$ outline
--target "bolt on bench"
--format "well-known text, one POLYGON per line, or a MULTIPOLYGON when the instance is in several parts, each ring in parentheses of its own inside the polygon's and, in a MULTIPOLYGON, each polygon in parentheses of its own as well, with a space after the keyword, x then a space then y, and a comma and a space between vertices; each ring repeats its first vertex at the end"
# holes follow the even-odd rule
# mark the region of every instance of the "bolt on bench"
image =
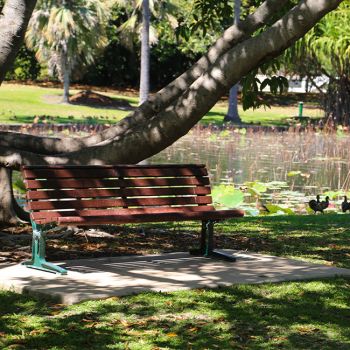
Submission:
POLYGON ((52 166, 23 166, 21 170, 26 188, 27 209, 29 210, 33 230, 32 259, 23 263, 28 267, 55 273, 66 274, 66 270, 59 266, 45 260, 45 244, 46 232, 51 224, 65 226, 89 226, 111 224, 187 221, 197 220, 202 221, 199 249, 191 251, 190 253, 236 261, 234 257, 214 250, 213 227, 215 222, 224 219, 244 216, 243 212, 239 210, 215 210, 212 204, 210 184, 207 170, 204 165, 125 165, 103 166, 76 166, 72 165, 52 166))

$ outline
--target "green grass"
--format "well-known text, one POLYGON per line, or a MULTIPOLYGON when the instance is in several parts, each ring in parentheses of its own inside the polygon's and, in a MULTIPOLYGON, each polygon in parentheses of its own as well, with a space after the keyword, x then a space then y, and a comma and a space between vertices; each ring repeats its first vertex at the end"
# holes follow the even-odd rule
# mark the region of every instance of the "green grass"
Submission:
MULTIPOLYGON (((53 349, 58 350, 99 349, 128 349, 133 350, 182 349, 266 349, 345 350, 350 349, 350 279, 335 278, 326 280, 254 285, 241 285, 210 290, 205 289, 167 293, 144 293, 133 296, 86 302, 69 307, 9 292, 0 292, 0 349, 53 349)), ((276 255, 291 257, 313 262, 319 262, 350 268, 350 235, 348 215, 323 215, 244 218, 217 224, 217 239, 220 247, 243 249, 276 255)), ((171 231, 172 236, 198 231, 198 223, 181 224, 175 231, 173 225, 149 225, 171 231)))
MULTIPOLYGON (((40 87, 24 85, 6 84, 1 85, 0 102, 0 123, 33 123, 35 116, 46 116, 47 121, 51 123, 75 123, 79 122, 100 123, 113 123, 125 117, 129 112, 116 109, 106 108, 94 108, 85 106, 71 105, 67 105, 59 103, 59 97, 62 93, 62 89, 40 87)), ((297 105, 290 107, 274 107, 270 109, 261 108, 256 110, 243 111, 240 107, 240 114, 244 123, 259 123, 263 125, 288 125, 287 119, 297 114, 297 105)), ((221 125, 227 110, 227 104, 221 101, 202 119, 201 123, 205 125, 210 124, 216 124, 221 125)), ((136 106, 138 100, 137 96, 121 96, 109 93, 108 96, 116 98, 123 98, 129 101, 132 105, 136 106)), ((318 109, 309 109, 305 108, 305 115, 316 117, 322 117, 322 112, 318 109)), ((78 91, 73 89, 70 93, 74 94, 78 91)))
POLYGON ((244 285, 212 290, 197 290, 169 293, 144 293, 134 296, 87 302, 67 307, 8 292, 0 292, 0 326, 2 339, 0 345, 2 349, 53 349, 58 350, 99 349, 127 349, 134 350, 177 349, 181 350, 188 349, 276 349, 338 350, 350 348, 350 280, 342 279, 331 280, 257 285, 244 285))
POLYGON ((291 216, 249 217, 224 223, 218 225, 218 230, 224 234, 221 238, 222 244, 227 247, 234 244, 236 248, 245 249, 262 253, 293 258, 311 262, 337 266, 338 267, 350 268, 350 234, 349 215, 334 214, 319 215, 291 216))
MULTIPOLYGON (((20 85, 5 84, 1 87, 0 102, 0 123, 32 123, 36 116, 41 116, 52 117, 48 121, 52 123, 83 122, 90 122, 109 123, 117 121, 126 116, 130 112, 108 108, 95 108, 78 105, 66 105, 59 102, 59 97, 63 92, 59 89, 20 85)), ((134 105, 137 103, 137 99, 132 97, 110 95, 111 97, 120 98, 124 98, 134 105)), ((74 94, 77 90, 72 90, 71 93, 74 94)))

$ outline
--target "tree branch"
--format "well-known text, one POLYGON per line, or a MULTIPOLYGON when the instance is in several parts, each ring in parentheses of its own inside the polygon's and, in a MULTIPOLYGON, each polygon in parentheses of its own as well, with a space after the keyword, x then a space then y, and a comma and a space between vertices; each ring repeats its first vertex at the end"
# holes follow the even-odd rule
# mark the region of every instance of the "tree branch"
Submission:
POLYGON ((0 85, 5 77, 6 73, 12 65, 19 49, 23 42, 25 32, 31 15, 36 4, 36 0, 7 0, 2 10, 0 18, 0 85))
POLYGON ((111 139, 118 137, 137 124, 151 118, 165 108, 178 97, 216 61, 219 57, 237 44, 247 38, 258 29, 262 27, 274 14, 277 6, 282 6, 289 0, 266 0, 257 10, 238 25, 234 25, 228 28, 224 33, 208 51, 197 63, 167 86, 161 90, 143 104, 132 114, 128 116, 116 125, 96 135, 86 137, 78 139, 42 137, 30 135, 21 135, 10 132, 0 132, 0 146, 10 147, 21 150, 21 149, 33 152, 39 152, 45 154, 57 154, 72 151, 78 151, 86 147, 97 145, 111 139))

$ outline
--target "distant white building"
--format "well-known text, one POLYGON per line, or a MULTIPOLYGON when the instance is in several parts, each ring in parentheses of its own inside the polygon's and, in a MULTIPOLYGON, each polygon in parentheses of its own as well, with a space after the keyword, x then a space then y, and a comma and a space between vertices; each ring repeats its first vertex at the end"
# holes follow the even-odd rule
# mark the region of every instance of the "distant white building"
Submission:
MULTIPOLYGON (((314 93, 319 93, 319 89, 320 89, 324 92, 326 92, 328 83, 329 83, 329 79, 328 77, 323 75, 324 76, 319 76, 313 79, 314 84, 313 84, 305 78, 299 79, 301 78, 297 76, 287 77, 289 83, 289 87, 288 92, 303 93, 311 92, 314 93), (315 83, 317 87, 314 86, 315 83)), ((258 75, 258 79, 262 82, 268 76, 262 75, 258 75)), ((269 87, 266 87, 263 91, 269 92, 270 91, 269 87)))

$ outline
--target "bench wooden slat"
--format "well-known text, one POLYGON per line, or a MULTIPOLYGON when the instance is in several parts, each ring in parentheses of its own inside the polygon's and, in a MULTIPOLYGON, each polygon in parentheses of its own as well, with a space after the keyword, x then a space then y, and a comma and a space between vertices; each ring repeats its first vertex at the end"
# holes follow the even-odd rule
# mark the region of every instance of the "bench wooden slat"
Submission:
POLYGON ((104 215, 112 216, 144 214, 148 214, 157 215, 161 213, 184 212, 200 212, 213 211, 215 207, 207 205, 209 206, 198 207, 200 206, 178 207, 153 207, 135 208, 131 208, 123 209, 125 208, 98 210, 74 210, 74 209, 67 211, 46 211, 32 212, 31 216, 35 221, 40 220, 48 220, 49 223, 50 220, 57 221, 57 218, 63 217, 84 216, 106 216, 104 215))
POLYGON ((55 178, 94 178, 135 177, 174 177, 197 176, 207 176, 208 174, 206 168, 199 167, 185 168, 165 168, 123 168, 119 167, 111 168, 104 168, 88 168, 84 169, 80 168, 62 169, 57 169, 53 168, 47 169, 38 169, 24 168, 23 171, 25 179, 36 179, 44 178, 48 179, 55 178))
POLYGON ((156 196, 193 195, 203 195, 210 194, 210 187, 175 187, 169 188, 130 188, 108 189, 89 189, 67 190, 51 190, 47 191, 43 190, 37 191, 27 191, 27 199, 31 200, 46 199, 75 198, 85 198, 108 197, 131 197, 156 196))
POLYGON ((198 207, 189 208, 167 208, 131 209, 107 210, 88 210, 65 212, 50 212, 32 213, 31 215, 36 222, 45 223, 54 221, 60 224, 83 224, 90 225, 103 223, 108 224, 119 223, 163 221, 175 221, 199 219, 206 219, 219 220, 232 217, 241 217, 245 214, 240 210, 226 210, 220 211, 211 209, 208 207, 204 210, 199 210, 198 207))
POLYGON ((161 206, 183 205, 181 206, 190 205, 204 205, 211 204, 212 200, 211 196, 200 196, 196 197, 168 197, 138 198, 132 198, 109 200, 89 200, 81 201, 83 200, 67 201, 48 201, 28 202, 28 209, 33 210, 44 210, 67 209, 101 208, 118 207, 132 207, 155 206, 163 207, 161 206))
POLYGON ((77 168, 82 169, 101 168, 106 169, 119 167, 131 169, 132 168, 142 169, 151 168, 190 168, 196 167, 197 168, 206 168, 205 164, 193 164, 195 163, 184 164, 131 164, 109 165, 76 165, 72 164, 54 165, 23 165, 21 170, 28 169, 48 169, 46 168, 55 169, 72 169, 77 168))
POLYGON ((132 213, 129 209, 128 212, 124 214, 119 213, 116 215, 108 215, 108 213, 104 213, 103 215, 91 215, 57 216, 49 218, 39 218, 35 220, 40 223, 45 223, 55 221, 60 225, 88 225, 111 224, 121 224, 133 222, 133 223, 154 222, 174 221, 193 220, 220 220, 235 217, 241 217, 245 214, 239 210, 229 210, 219 211, 215 210, 201 211, 183 211, 185 210, 178 211, 166 212, 162 211, 157 213, 132 213))
POLYGON ((175 186, 202 186, 209 185, 209 177, 176 177, 174 178, 156 178, 142 179, 138 178, 130 179, 114 179, 110 180, 106 179, 91 178, 87 179, 63 179, 41 180, 27 180, 25 181, 27 189, 45 189, 68 188, 80 189, 81 188, 92 188, 125 187, 136 187, 175 186))

